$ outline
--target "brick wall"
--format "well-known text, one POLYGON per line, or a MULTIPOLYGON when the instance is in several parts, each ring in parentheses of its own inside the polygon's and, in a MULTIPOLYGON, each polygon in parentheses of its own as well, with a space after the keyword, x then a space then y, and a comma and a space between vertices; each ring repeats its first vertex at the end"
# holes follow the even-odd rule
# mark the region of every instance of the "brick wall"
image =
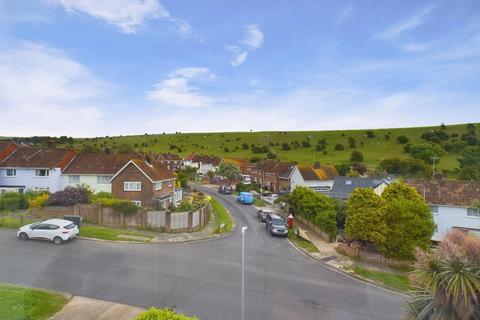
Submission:
POLYGON ((112 196, 115 198, 124 199, 134 201, 141 201, 142 206, 147 207, 154 207, 153 196, 153 184, 143 173, 139 171, 137 167, 131 163, 112 180, 112 196), (141 182, 141 191, 124 191, 124 182, 141 182))

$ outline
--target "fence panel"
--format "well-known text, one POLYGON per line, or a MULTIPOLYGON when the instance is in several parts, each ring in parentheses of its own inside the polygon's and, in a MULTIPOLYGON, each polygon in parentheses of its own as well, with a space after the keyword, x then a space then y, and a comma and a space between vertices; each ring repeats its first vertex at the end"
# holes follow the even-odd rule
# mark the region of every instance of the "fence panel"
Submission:
POLYGON ((192 228, 193 228, 197 227, 200 223, 200 211, 195 211, 194 213, 193 211, 192 218, 192 228))
POLYGON ((165 227, 165 211, 148 211, 147 214, 147 227, 154 228, 158 228, 165 227))
POLYGON ((171 216, 171 224, 170 228, 171 230, 182 229, 187 229, 188 227, 188 212, 180 212, 176 213, 172 213, 171 216))

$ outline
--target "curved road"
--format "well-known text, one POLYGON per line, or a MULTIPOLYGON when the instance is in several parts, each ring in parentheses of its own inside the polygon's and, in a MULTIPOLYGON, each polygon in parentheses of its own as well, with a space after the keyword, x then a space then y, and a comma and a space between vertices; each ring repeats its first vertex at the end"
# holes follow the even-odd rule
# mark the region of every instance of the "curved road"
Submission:
POLYGON ((368 285, 328 269, 321 264, 303 255, 285 239, 269 237, 262 224, 256 221, 254 208, 237 204, 232 196, 221 195, 202 188, 216 197, 234 216, 237 226, 233 233, 224 238, 193 243, 177 244, 122 244, 77 240, 58 247, 48 242, 34 241, 23 242, 16 239, 13 231, 0 230, 0 282, 5 282, 69 292, 73 294, 147 307, 152 306, 168 306, 190 315, 196 315, 206 320, 230 320, 240 319, 241 233, 238 226, 248 225, 246 237, 246 319, 253 320, 282 319, 343 319, 347 320, 364 319, 399 319, 402 315, 403 296, 368 285))

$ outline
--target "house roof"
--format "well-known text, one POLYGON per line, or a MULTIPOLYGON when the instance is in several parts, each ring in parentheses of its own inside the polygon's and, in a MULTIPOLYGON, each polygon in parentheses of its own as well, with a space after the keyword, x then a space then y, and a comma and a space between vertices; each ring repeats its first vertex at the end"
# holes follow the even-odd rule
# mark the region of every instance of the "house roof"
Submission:
POLYGON ((157 160, 173 160, 178 161, 182 160, 180 156, 177 154, 166 153, 162 153, 157 155, 157 160))
POLYGON ((0 165, 0 167, 13 167, 18 168, 22 167, 29 168, 56 168, 58 167, 63 169, 73 158, 75 154, 72 150, 51 148, 40 149, 34 148, 26 147, 17 149, 6 159, 0 165))
POLYGON ((300 172, 300 173, 305 181, 328 180, 334 180, 337 175, 338 175, 336 170, 335 167, 331 166, 320 166, 319 168, 315 168, 311 166, 303 165, 299 165, 298 168, 300 172))
POLYGON ((215 166, 217 166, 220 164, 221 160, 222 159, 216 156, 201 155, 195 154, 191 154, 185 158, 187 159, 185 160, 189 160, 193 162, 198 162, 204 164, 211 164, 215 166))
POLYGON ((273 160, 267 160, 269 159, 258 162, 254 169, 256 170, 263 171, 269 173, 275 173, 281 178, 283 178, 288 179, 296 166, 296 163, 292 162, 281 162, 273 160))
POLYGON ((298 166, 299 171, 305 181, 311 181, 320 180, 320 178, 315 171, 312 166, 305 166, 301 165, 303 166, 298 166))
POLYGON ((480 181, 468 181, 446 180, 428 180, 408 179, 404 182, 415 188, 424 198, 427 203, 431 204, 451 206, 470 207, 474 200, 480 200, 480 181))
POLYGON ((139 159, 132 159, 131 162, 133 162, 150 180, 155 181, 174 179, 177 177, 172 171, 168 170, 166 166, 158 162, 154 162, 153 164, 147 163, 146 161, 139 159))
POLYGON ((332 188, 327 194, 334 198, 341 199, 347 199, 352 191, 357 188, 374 188, 381 184, 382 182, 389 183, 387 180, 383 179, 369 178, 349 177, 345 177, 337 176, 334 181, 332 188))
POLYGON ((125 165, 130 159, 127 155, 120 155, 112 153, 86 153, 84 154, 80 154, 75 157, 66 168, 64 171, 65 174, 96 174, 113 175, 125 165))

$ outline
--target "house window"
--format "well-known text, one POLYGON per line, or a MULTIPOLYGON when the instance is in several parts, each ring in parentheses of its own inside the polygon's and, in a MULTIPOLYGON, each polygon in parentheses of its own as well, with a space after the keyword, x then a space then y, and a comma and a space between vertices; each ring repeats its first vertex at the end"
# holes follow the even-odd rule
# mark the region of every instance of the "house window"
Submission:
POLYGON ((436 232, 434 233, 438 232, 438 226, 439 225, 435 224, 434 232, 436 232))
POLYGON ((131 202, 138 206, 141 206, 141 201, 135 200, 134 200, 131 202))
POLYGON ((141 182, 124 182, 124 191, 141 191, 141 182))
POLYGON ((172 187, 173 186, 173 182, 174 181, 170 180, 168 182, 168 187, 172 187))
POLYGON ((97 183, 108 183, 110 179, 110 176, 97 176, 97 183))
POLYGON ((6 176, 9 177, 15 177, 16 175, 16 169, 6 169, 6 176))
POLYGON ((36 169, 35 172, 35 176, 40 177, 45 177, 49 176, 49 170, 47 169, 36 169))
POLYGON ((162 188, 162 183, 161 181, 159 182, 155 182, 155 190, 161 190, 162 188))
POLYGON ((438 206, 431 205, 430 207, 430 211, 435 214, 438 214, 438 206))
POLYGON ((477 209, 472 208, 468 208, 467 211, 467 216, 470 217, 480 217, 480 211, 477 209))
POLYGON ((80 181, 80 176, 78 175, 69 175, 68 178, 68 182, 71 183, 79 183, 80 181))

